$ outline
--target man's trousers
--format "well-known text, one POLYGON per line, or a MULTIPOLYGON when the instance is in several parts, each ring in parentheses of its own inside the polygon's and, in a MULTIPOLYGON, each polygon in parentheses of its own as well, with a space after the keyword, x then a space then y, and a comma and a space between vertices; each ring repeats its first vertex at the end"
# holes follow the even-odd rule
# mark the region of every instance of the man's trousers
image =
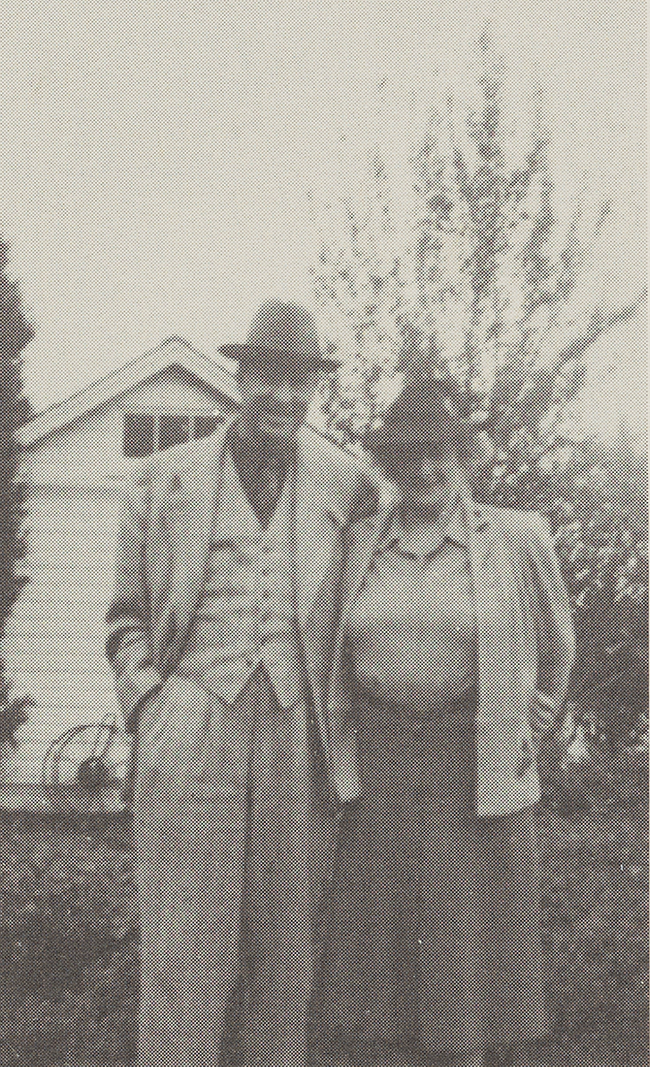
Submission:
POLYGON ((141 988, 138 1067, 301 1067, 305 1061, 308 1007, 314 960, 314 907, 328 873, 334 823, 326 808, 321 769, 307 702, 301 702, 287 711, 279 707, 266 674, 260 668, 234 705, 227 708, 194 680, 173 675, 146 709, 140 729, 134 804, 134 823, 141 923, 141 988))

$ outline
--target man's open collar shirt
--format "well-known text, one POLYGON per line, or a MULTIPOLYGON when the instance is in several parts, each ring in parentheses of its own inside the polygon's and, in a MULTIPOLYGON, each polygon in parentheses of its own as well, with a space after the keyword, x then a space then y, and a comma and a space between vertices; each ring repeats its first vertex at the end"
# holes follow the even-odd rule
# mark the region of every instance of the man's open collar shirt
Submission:
POLYGON ((296 447, 290 443, 281 451, 268 448, 262 440, 251 447, 251 442, 241 442, 236 421, 229 428, 226 439, 227 445, 232 455, 244 491, 259 520, 263 527, 267 525, 279 500, 289 470, 296 465, 296 447))

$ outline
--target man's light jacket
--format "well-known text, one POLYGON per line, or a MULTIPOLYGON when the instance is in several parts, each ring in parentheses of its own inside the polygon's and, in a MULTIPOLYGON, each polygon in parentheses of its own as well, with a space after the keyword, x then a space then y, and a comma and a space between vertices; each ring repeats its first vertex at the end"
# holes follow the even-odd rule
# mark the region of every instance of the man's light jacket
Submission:
MULTIPOLYGON (((114 595, 107 614, 107 652, 115 672, 118 701, 128 729, 135 730, 140 709, 167 681, 179 666, 204 601, 214 543, 233 530, 233 495, 222 481, 234 472, 224 460, 227 425, 208 437, 161 452, 136 476, 127 494, 119 533, 114 595)), ((335 635, 338 586, 342 577, 346 530, 361 487, 365 480, 364 464, 305 426, 299 433, 296 467, 291 477, 293 564, 295 568, 295 607, 305 671, 325 753, 332 768, 330 780, 334 788, 341 775, 332 769, 348 759, 351 738, 339 738, 326 721, 324 700, 335 635)), ((240 507, 241 535, 245 534, 244 509, 240 507)), ((239 690, 247 678, 243 674, 234 688, 239 690)), ((228 788, 227 773, 223 775, 224 788, 228 788)))

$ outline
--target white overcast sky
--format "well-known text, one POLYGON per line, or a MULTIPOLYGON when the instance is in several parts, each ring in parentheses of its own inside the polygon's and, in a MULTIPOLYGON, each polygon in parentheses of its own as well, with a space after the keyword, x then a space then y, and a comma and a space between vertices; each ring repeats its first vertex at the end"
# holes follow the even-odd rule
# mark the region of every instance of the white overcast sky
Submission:
MULTIPOLYGON (((634 295, 645 283, 645 2, 639 0, 240 0, 104 0, 3 0, 0 12, 0 234, 11 244, 11 266, 38 334, 25 353, 27 390, 38 410, 176 334, 210 355, 222 341, 243 339, 257 304, 272 294, 310 302, 309 266, 314 248, 306 191, 323 198, 357 188, 366 154, 375 141, 399 173, 423 108, 452 90, 461 102, 472 77, 473 49, 487 17, 521 101, 536 80, 545 86, 561 212, 585 183, 594 198, 613 198, 615 213, 604 266, 612 301, 634 295)), ((599 346, 599 370, 588 392, 592 417, 609 424, 623 411, 639 427, 644 409, 645 323, 642 316, 599 346)))

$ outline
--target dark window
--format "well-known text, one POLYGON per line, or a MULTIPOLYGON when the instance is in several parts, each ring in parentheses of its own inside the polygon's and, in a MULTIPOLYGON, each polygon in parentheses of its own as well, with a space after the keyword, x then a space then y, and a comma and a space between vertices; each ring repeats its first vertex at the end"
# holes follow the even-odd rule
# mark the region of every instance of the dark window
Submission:
POLYGON ((224 421, 222 416, 219 413, 207 415, 196 415, 194 422, 194 438, 200 438, 209 435, 224 421))
POLYGON ((224 421, 224 417, 220 412, 183 414, 177 413, 149 413, 133 412, 124 414, 123 447, 123 455, 131 457, 142 457, 183 442, 209 435, 224 421))
POLYGON ((160 416, 159 425, 159 437, 158 448, 163 449, 190 440, 192 433, 192 421, 190 416, 174 414, 164 414, 160 416))
POLYGON ((123 451, 125 456, 138 457, 149 455, 157 449, 156 432, 156 418, 153 414, 141 413, 126 413, 124 417, 123 442, 123 451))

